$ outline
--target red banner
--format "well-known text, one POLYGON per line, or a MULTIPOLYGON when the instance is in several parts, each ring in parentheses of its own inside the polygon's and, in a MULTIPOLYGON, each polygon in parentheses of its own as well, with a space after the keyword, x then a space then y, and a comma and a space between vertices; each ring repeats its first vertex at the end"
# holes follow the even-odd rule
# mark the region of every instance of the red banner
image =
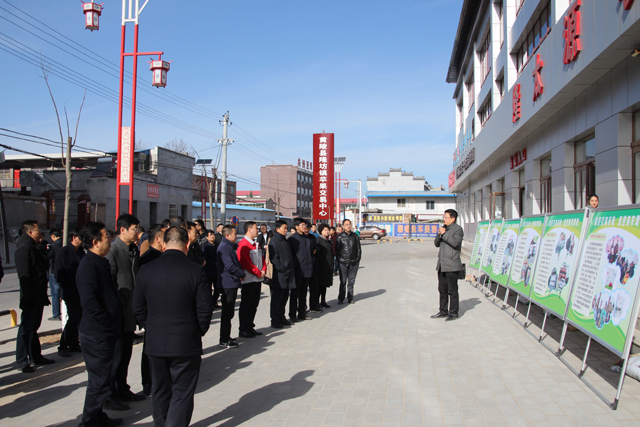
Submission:
POLYGON ((159 198, 159 185, 155 184, 147 184, 147 197, 150 198, 159 198))
POLYGON ((330 224, 333 218, 334 194, 334 133, 321 133, 319 134, 313 134, 313 162, 314 166, 313 175, 313 210, 312 215, 314 220, 318 220, 330 224))

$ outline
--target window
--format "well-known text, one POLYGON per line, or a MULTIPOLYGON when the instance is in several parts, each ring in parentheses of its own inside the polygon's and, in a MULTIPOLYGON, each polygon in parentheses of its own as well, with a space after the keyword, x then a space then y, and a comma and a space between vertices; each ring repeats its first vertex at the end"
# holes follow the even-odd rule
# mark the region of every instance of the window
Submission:
POLYGON ((486 100, 483 103, 478 112, 478 114, 481 124, 481 126, 485 126, 484 125, 492 113, 492 108, 491 93, 489 93, 486 100))
POLYGON ((178 216, 177 207, 177 205, 172 203, 168 203, 169 218, 173 218, 178 216))
POLYGON ((633 203, 640 203, 640 110, 633 113, 633 134, 632 153, 633 157, 632 161, 633 185, 632 183, 633 191, 633 203))
POLYGON ((404 198, 401 198, 397 199, 397 207, 406 207, 406 199, 404 198))
POLYGON ((474 74, 472 73, 467 83, 466 82, 467 92, 467 98, 469 103, 469 107, 468 110, 470 111, 474 104, 475 99, 474 84, 474 74))
POLYGON ((491 57, 491 33, 489 32, 484 41, 478 53, 482 78, 483 76, 483 83, 491 69, 492 60, 491 57))
POLYGON ((498 39, 500 47, 502 48, 504 41, 504 33, 503 12, 503 0, 501 0, 501 1, 495 4, 496 10, 498 17, 498 23, 499 27, 498 34, 498 39))
POLYGON ((435 201, 426 201, 426 210, 434 210, 435 208, 435 201))
POLYGON ((575 143, 574 148, 575 155, 574 162, 574 175, 575 181, 574 194, 575 206, 577 210, 587 206, 589 194, 590 195, 595 193, 595 136, 593 135, 586 139, 575 143))
POLYGON ((540 189, 540 209, 541 213, 547 213, 552 212, 551 207, 552 206, 551 201, 551 158, 550 157, 541 160, 540 164, 541 168, 540 189))
POLYGON ((459 129, 462 129, 464 124, 463 109, 462 104, 462 100, 461 98, 460 103, 457 104, 458 114, 459 121, 458 126, 459 129))
POLYGON ((501 100, 504 96, 504 74, 503 76, 496 80, 496 84, 501 100))
POLYGON ((525 215, 525 206, 526 190, 525 173, 524 168, 521 168, 519 172, 518 171, 519 177, 519 204, 518 208, 519 216, 521 217, 525 215))
POLYGON ((551 24, 551 17, 549 1, 547 3, 542 9, 540 14, 534 19, 529 31, 523 39, 519 49, 515 52, 515 61, 518 72, 520 72, 545 38, 550 30, 551 24))

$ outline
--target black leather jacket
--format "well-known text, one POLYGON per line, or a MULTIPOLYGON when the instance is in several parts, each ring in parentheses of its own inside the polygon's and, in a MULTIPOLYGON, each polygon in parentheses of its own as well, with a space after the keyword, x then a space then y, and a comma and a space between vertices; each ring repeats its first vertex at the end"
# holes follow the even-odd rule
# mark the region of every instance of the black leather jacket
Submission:
POLYGON ((361 248, 359 236, 356 233, 352 232, 348 234, 346 232, 342 232, 337 237, 335 253, 336 253, 337 260, 340 264, 345 265, 356 264, 360 262, 361 256, 361 248))

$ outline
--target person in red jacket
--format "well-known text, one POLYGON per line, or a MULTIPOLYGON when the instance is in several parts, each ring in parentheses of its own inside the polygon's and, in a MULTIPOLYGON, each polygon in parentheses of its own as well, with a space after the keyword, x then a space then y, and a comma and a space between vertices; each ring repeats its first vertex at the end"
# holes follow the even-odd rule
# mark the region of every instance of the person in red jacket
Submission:
POLYGON ((255 326, 254 321, 260 299, 262 282, 264 278, 266 270, 266 264, 260 247, 256 239, 258 235, 258 231, 257 224, 252 221, 248 221, 244 224, 245 236, 238 244, 237 255, 246 277, 241 286, 241 301, 239 309, 239 336, 245 338, 253 338, 257 335, 262 335, 262 333, 255 330, 255 326))

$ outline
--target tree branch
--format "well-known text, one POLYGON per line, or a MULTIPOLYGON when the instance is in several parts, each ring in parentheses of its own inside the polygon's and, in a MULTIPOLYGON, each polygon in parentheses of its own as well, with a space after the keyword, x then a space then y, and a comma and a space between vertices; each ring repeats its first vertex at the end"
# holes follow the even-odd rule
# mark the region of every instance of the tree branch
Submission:
POLYGON ((82 111, 86 96, 86 91, 85 89, 83 96, 82 102, 80 108, 76 125, 75 133, 72 145, 72 147, 75 146, 77 138, 77 134, 82 111))

